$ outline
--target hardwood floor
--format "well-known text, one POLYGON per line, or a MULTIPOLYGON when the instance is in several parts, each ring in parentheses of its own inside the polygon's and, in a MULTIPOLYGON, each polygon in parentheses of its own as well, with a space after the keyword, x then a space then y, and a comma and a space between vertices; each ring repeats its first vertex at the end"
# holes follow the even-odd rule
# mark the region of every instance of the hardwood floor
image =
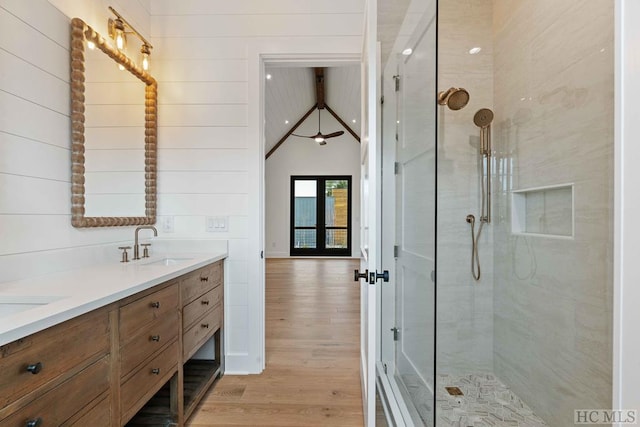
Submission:
POLYGON ((360 263, 355 260, 329 259, 268 259, 266 265, 266 369, 262 374, 245 376, 224 376, 202 401, 188 425, 192 427, 230 425, 261 426, 363 426, 360 378, 360 317, 359 286, 353 280, 353 271, 360 263))

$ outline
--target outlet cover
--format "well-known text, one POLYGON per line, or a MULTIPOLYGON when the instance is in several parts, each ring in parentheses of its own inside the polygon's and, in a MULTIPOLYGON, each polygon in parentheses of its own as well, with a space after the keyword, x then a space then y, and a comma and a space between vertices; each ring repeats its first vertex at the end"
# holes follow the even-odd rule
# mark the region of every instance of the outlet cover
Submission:
POLYGON ((174 231, 174 217, 172 216, 166 216, 161 218, 161 230, 166 233, 173 233, 174 231))

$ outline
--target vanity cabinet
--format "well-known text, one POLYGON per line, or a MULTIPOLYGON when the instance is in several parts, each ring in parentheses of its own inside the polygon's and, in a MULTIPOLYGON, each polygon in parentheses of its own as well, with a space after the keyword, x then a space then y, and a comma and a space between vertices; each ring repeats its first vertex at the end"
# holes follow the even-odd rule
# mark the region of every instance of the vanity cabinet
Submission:
POLYGON ((193 273, 181 282, 181 289, 183 308, 183 357, 185 361, 191 358, 202 345, 206 341, 212 337, 221 327, 222 315, 221 301, 222 297, 222 265, 214 264, 193 273))
POLYGON ((223 321, 223 261, 219 261, 142 292, 0 347, 0 426, 16 427, 35 426, 90 426, 94 427, 145 424, 145 411, 157 419, 164 416, 163 423, 182 425, 205 393, 223 373, 222 329, 223 321), (212 349, 202 357, 190 359, 204 347, 212 349))
POLYGON ((184 388, 183 399, 184 417, 188 418, 211 385, 220 375, 223 370, 223 337, 222 333, 223 315, 223 280, 224 274, 222 262, 218 262, 198 270, 187 276, 181 282, 180 287, 182 303, 182 327, 183 345, 182 349, 183 365, 183 380, 184 388), (212 358, 204 358, 197 355, 203 347, 214 353, 212 358), (209 346, 204 345, 208 342, 209 346))
POLYGON ((101 309, 70 320, 61 324, 0 347, 0 421, 0 425, 24 427, 29 421, 34 425, 62 425, 97 399, 106 396, 109 386, 110 348, 109 342, 110 332, 109 315, 108 310, 101 309))
POLYGON ((179 358, 178 348, 179 316, 178 282, 172 282, 164 288, 139 298, 119 308, 119 315, 120 391, 121 424, 126 424, 163 385, 177 373, 179 358))

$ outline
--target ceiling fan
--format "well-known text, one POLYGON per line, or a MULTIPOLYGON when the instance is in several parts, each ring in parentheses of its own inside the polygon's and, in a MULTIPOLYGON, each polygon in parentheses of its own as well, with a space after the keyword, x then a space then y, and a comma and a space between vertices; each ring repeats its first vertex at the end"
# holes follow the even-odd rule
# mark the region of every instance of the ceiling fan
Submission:
POLYGON ((318 132, 316 135, 308 136, 303 135, 291 134, 294 136, 314 139, 320 145, 326 145, 327 139, 332 138, 343 135, 345 132, 343 131, 339 131, 327 134, 322 134, 321 129, 321 110, 318 106, 318 132))

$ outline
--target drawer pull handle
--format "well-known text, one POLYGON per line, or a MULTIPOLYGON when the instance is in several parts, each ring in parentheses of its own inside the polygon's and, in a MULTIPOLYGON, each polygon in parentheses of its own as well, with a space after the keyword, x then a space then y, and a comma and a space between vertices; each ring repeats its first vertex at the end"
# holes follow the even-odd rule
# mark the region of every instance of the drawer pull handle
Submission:
POLYGON ((160 308, 160 303, 159 301, 157 302, 153 302, 150 304, 151 308, 160 308))
POLYGON ((160 335, 152 335, 150 338, 151 341, 158 342, 160 341, 160 335))
POLYGON ((38 363, 27 365, 26 370, 26 371, 30 372, 35 375, 42 371, 43 366, 41 362, 36 362, 38 363))
POLYGON ((155 375, 159 375, 160 373, 160 368, 153 368, 151 371, 151 373, 155 375))
POLYGON ((25 425, 27 427, 37 427, 41 425, 43 420, 41 419, 43 418, 37 417, 39 418, 32 419, 27 421, 25 425))
POLYGON ((207 329, 209 328, 209 324, 208 323, 205 323, 201 324, 202 329, 203 328, 207 328, 207 329))
POLYGON ((200 278, 201 282, 208 282, 208 276, 206 277, 202 277, 200 278))
POLYGON ((209 305, 210 301, 209 303, 209 300, 202 300, 202 305, 209 305))

